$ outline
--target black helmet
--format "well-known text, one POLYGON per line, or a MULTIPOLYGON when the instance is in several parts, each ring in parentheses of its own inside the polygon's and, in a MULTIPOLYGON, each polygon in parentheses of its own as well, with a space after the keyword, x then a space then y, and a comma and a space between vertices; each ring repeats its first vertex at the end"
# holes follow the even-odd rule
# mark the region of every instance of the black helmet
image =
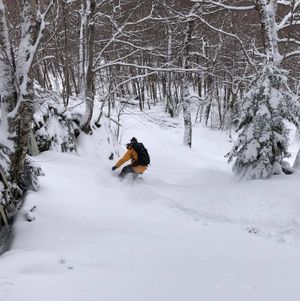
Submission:
POLYGON ((132 137, 130 143, 133 144, 138 142, 136 138, 134 137, 132 137))

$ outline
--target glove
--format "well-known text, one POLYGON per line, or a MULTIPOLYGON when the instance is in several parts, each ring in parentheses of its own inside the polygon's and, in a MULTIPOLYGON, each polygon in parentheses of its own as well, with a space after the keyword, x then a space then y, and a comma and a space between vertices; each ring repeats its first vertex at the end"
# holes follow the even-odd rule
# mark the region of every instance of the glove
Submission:
POLYGON ((112 168, 112 172, 113 171, 118 168, 115 166, 113 166, 112 168))

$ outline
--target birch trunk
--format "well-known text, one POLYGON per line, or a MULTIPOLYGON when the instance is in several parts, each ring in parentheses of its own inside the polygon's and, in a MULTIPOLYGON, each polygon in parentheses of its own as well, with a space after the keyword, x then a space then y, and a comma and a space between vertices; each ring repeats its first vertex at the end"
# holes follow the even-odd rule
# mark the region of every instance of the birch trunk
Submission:
MULTIPOLYGON (((184 129, 184 145, 191 147, 192 143, 192 126, 191 113, 190 94, 189 89, 188 76, 187 72, 186 72, 183 79, 182 87, 183 101, 182 105, 183 109, 184 129)), ((187 22, 187 24, 185 36, 183 56, 182 61, 183 59, 183 66, 184 70, 189 68, 188 63, 188 61, 190 53, 190 46, 192 38, 192 34, 194 25, 194 20, 192 19, 187 22)))
POLYGON ((94 54, 94 50, 95 28, 93 20, 93 17, 96 5, 96 0, 84 0, 82 8, 81 26, 80 37, 80 83, 79 81, 80 94, 82 98, 85 102, 85 112, 82 118, 81 123, 81 128, 85 133, 89 133, 91 130, 90 123, 92 118, 94 106, 94 81, 95 75, 93 70, 94 54))
POLYGON ((300 150, 299 150, 295 159, 293 166, 293 168, 298 169, 300 169, 300 150))
POLYGON ((260 15, 264 45, 267 63, 277 66, 281 63, 282 57, 279 52, 278 43, 278 32, 277 34, 278 28, 276 22, 277 0, 270 0, 268 4, 266 0, 256 0, 256 7, 260 15))

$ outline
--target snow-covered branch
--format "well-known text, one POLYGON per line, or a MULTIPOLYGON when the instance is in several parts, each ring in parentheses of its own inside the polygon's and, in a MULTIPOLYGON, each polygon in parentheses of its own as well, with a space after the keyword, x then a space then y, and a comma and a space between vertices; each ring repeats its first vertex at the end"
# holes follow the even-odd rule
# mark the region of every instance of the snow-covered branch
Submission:
MULTIPOLYGON (((132 63, 120 62, 116 62, 114 63, 110 62, 102 65, 93 70, 96 72, 101 70, 102 69, 114 66, 122 66, 131 67, 142 70, 145 70, 157 72, 185 72, 187 71, 186 68, 181 67, 167 68, 169 67, 164 68, 163 66, 161 67, 153 67, 144 65, 140 65, 132 63)), ((198 72, 202 71, 206 69, 205 67, 200 67, 199 65, 199 68, 191 68, 187 70, 190 72, 198 72)))
POLYGON ((190 0, 193 2, 201 4, 209 4, 214 6, 219 7, 230 10, 234 10, 241 11, 250 10, 255 8, 255 5, 241 6, 237 6, 227 5, 221 2, 222 1, 204 0, 190 0))

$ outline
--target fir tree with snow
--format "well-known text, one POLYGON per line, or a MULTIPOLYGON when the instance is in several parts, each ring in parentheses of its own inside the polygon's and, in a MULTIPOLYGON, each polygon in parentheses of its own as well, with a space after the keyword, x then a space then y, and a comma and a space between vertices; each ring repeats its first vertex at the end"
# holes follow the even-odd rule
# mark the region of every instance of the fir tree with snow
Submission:
POLYGON ((291 172, 283 158, 289 157, 288 149, 289 131, 285 121, 298 125, 299 104, 296 98, 288 88, 287 81, 284 71, 276 68, 272 65, 266 65, 248 93, 245 97, 243 112, 237 130, 239 134, 231 152, 227 154, 230 163, 234 158, 233 171, 237 176, 249 179, 255 179, 268 178, 269 176, 283 172, 291 172))

